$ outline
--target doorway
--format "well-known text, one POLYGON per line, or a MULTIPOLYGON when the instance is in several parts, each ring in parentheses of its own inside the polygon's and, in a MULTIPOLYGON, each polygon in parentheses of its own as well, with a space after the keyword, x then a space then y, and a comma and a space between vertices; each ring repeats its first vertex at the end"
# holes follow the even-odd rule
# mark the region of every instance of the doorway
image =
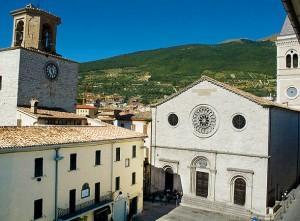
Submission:
POLYGON ((106 208, 102 209, 104 208, 94 211, 94 221, 108 221, 108 216, 109 212, 108 208, 106 208))
POLYGON ((240 205, 243 206, 245 205, 246 195, 246 184, 245 180, 241 178, 237 178, 234 183, 234 204, 240 205))
POLYGON ((208 196, 208 190, 209 178, 209 174, 204 172, 201 172, 197 171, 196 174, 196 196, 204 197, 207 198, 208 196))
POLYGON ((73 189, 69 191, 69 209, 70 213, 74 213, 76 209, 76 189, 73 189))
POLYGON ((133 216, 133 215, 137 214, 138 201, 138 197, 135 197, 131 199, 130 202, 129 217, 130 220, 133 216))
POLYGON ((174 176, 172 168, 167 168, 165 171, 165 188, 166 192, 168 190, 172 192, 173 191, 174 183, 174 176))

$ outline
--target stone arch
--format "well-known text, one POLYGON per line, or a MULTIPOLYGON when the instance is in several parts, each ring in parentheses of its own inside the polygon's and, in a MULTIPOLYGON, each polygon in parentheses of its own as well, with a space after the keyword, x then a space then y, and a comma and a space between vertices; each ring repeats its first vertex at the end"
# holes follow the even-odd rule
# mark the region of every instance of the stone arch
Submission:
POLYGON ((248 184, 247 178, 241 175, 237 175, 232 178, 230 183, 231 193, 231 202, 234 204, 241 206, 245 206, 246 202, 247 194, 247 182, 248 184))
POLYGON ((24 22, 25 21, 21 20, 17 22, 15 30, 15 46, 21 46, 23 42, 24 38, 24 22))
POLYGON ((172 167, 168 165, 165 165, 163 168, 163 169, 165 173, 165 189, 166 191, 170 191, 172 192, 174 188, 174 171, 172 167))
POLYGON ((191 193, 196 196, 207 198, 209 198, 210 197, 212 192, 213 192, 211 188, 212 179, 210 166, 211 166, 209 161, 206 157, 202 156, 196 156, 191 162, 190 170, 191 178, 191 193))
POLYGON ((42 43, 43 49, 47 52, 51 52, 54 44, 53 41, 53 30, 50 24, 45 23, 44 25, 43 23, 42 30, 42 43))

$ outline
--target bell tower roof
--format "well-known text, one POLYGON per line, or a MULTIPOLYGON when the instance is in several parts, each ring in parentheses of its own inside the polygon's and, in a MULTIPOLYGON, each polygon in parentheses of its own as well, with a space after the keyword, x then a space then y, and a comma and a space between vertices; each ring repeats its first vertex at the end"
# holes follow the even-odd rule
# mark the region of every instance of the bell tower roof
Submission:
POLYGON ((26 48, 34 49, 52 54, 56 54, 56 42, 57 26, 61 23, 61 19, 57 16, 46 11, 36 7, 32 4, 28 4, 23 8, 12 11, 11 14, 14 19, 14 25, 13 34, 12 47, 18 47, 18 46, 26 48))

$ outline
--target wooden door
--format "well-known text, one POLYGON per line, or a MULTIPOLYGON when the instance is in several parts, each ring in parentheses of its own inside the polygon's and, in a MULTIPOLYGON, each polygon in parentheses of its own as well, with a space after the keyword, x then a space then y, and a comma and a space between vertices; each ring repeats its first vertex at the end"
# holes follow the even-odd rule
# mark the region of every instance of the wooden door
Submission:
POLYGON ((204 172, 198 172, 197 170, 196 175, 196 195, 199 196, 207 198, 208 194, 209 177, 209 174, 204 172))
POLYGON ((235 180, 234 185, 234 204, 241 205, 245 205, 246 193, 246 183, 243 178, 239 178, 235 180))

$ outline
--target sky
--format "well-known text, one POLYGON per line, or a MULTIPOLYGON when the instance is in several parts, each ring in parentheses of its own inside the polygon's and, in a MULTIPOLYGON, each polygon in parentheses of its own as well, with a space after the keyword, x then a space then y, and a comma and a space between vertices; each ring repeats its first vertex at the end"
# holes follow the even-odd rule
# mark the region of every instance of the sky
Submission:
POLYGON ((8 12, 23 7, 28 3, 32 3, 62 18, 62 24, 58 27, 57 46, 57 52, 67 58, 82 62, 96 60, 138 51, 169 47, 178 45, 199 43, 204 44, 215 44, 229 39, 246 38, 254 40, 263 38, 279 32, 286 16, 282 5, 281 0, 30 0, 0 0, 0 48, 10 47, 12 38, 12 18, 8 12))

